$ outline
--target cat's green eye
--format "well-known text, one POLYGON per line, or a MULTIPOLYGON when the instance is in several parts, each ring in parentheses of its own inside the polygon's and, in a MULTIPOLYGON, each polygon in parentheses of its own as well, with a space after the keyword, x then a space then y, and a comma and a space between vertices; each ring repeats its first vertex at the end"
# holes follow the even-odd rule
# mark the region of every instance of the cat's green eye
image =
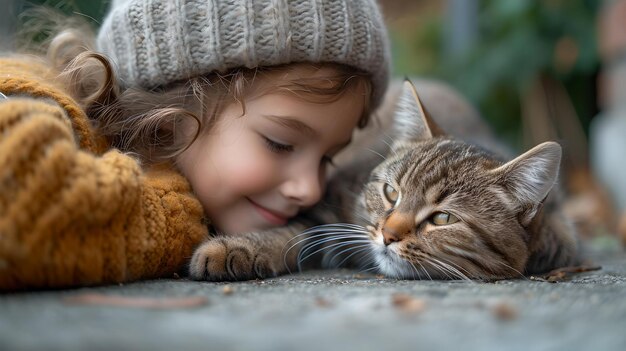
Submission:
POLYGON ((439 226, 452 224, 458 222, 459 220, 457 217, 449 213, 445 212, 437 212, 432 215, 431 220, 432 224, 437 225, 439 226))
POLYGON ((386 183, 383 187, 383 192, 386 198, 390 203, 395 204, 398 199, 399 194, 398 193, 392 186, 386 183))

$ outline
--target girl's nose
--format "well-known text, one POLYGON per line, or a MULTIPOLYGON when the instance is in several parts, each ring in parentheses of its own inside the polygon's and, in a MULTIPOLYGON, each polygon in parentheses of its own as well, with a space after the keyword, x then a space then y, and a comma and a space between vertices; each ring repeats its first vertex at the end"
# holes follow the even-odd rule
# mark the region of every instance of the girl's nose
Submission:
POLYGON ((283 183, 281 187, 281 192, 283 196, 295 202, 301 207, 305 207, 312 206, 320 200, 322 195, 323 182, 324 180, 319 171, 309 171, 307 172, 297 172, 283 183))

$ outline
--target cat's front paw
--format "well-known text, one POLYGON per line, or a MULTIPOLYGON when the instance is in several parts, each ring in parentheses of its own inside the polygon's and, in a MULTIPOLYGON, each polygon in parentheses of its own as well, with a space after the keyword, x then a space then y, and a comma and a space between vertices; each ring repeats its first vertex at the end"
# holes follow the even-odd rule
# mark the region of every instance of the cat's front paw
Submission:
POLYGON ((218 237, 220 238, 214 238, 204 243, 197 248, 192 257, 189 270, 191 278, 197 280, 222 281, 227 280, 247 280, 251 279, 273 277, 278 274, 278 269, 272 259, 263 254, 258 252, 247 242, 238 238, 218 237))

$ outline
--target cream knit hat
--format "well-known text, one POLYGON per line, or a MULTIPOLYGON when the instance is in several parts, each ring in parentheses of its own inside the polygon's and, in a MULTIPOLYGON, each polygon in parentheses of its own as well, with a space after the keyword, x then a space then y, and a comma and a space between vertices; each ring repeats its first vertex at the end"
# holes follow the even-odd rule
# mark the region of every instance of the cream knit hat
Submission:
POLYGON ((104 20, 97 39, 98 49, 115 62, 122 85, 150 88, 214 71, 222 72, 239 67, 269 66, 293 62, 335 62, 353 66, 371 74, 373 85, 373 105, 378 106, 388 84, 390 59, 388 38, 381 14, 375 0, 113 0, 111 11, 104 20))

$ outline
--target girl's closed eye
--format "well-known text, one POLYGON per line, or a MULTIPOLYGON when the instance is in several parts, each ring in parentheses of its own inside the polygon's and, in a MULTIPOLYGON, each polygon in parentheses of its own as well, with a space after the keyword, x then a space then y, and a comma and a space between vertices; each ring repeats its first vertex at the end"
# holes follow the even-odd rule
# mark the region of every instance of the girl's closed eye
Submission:
MULTIPOLYGON (((267 148, 274 153, 285 153, 294 151, 294 146, 292 145, 280 143, 265 136, 262 136, 267 148)), ((328 164, 334 166, 333 156, 325 155, 322 158, 321 163, 325 165, 328 164)))
POLYGON ((289 145, 277 142, 265 136, 263 136, 263 138, 267 147, 270 151, 275 153, 292 152, 294 149, 293 145, 289 145))

